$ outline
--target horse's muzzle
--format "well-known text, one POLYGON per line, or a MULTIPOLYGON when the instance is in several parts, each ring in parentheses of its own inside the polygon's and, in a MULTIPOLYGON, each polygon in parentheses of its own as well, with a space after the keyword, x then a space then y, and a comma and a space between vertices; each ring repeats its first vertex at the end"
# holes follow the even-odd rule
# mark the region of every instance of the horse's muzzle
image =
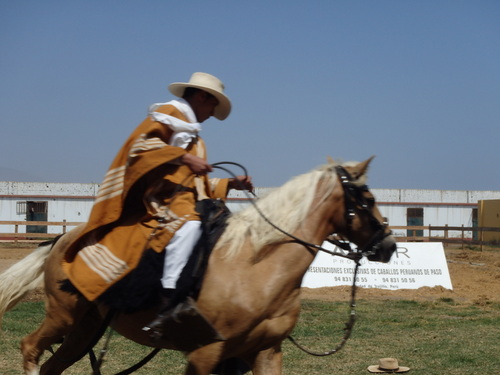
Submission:
POLYGON ((378 245, 376 253, 368 256, 368 261, 375 261, 384 263, 388 263, 391 258, 393 253, 396 251, 397 247, 396 241, 392 235, 389 235, 382 240, 378 245))

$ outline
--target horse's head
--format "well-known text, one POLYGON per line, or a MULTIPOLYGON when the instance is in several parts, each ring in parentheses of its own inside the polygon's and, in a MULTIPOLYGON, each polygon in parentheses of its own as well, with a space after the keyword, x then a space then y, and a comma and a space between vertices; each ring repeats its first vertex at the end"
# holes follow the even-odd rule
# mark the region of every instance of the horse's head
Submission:
POLYGON ((335 165, 335 170, 341 183, 343 191, 344 208, 342 217, 335 218, 337 234, 353 243, 357 245, 363 254, 367 256, 370 261, 388 262, 396 248, 396 242, 391 233, 392 233, 377 207, 374 196, 369 190, 365 182, 368 167, 373 157, 363 162, 355 164, 335 165))

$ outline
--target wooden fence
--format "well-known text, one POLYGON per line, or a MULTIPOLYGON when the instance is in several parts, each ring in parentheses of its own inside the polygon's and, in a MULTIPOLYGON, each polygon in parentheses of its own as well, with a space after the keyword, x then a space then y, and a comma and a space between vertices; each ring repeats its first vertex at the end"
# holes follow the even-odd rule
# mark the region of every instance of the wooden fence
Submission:
POLYGON ((68 232, 68 227, 72 227, 70 229, 81 224, 81 222, 68 222, 64 220, 60 222, 36 221, 0 221, 0 228, 5 225, 14 226, 14 232, 5 233, 0 231, 0 241, 27 242, 32 242, 42 240, 40 239, 47 240, 52 239, 59 235, 68 232), (28 226, 56 226, 62 229, 56 233, 26 233, 26 227, 21 233, 20 228, 28 226))
MULTIPOLYGON (((484 233, 489 232, 496 232, 500 233, 500 228, 490 227, 475 227, 455 226, 436 226, 431 225, 427 226, 391 226, 391 230, 404 230, 411 235, 396 237, 399 242, 441 242, 445 244, 461 244, 462 248, 467 245, 479 245, 482 251, 483 245, 500 245, 500 240, 492 241, 486 241, 484 238, 484 233), (460 232, 460 236, 450 236, 450 232, 460 232), (426 231, 427 235, 418 235, 418 232, 423 232, 426 231)), ((500 234, 496 237, 500 239, 500 234)))
MULTIPOLYGON (((482 227, 448 226, 430 226, 390 226, 394 230, 403 230, 411 234, 409 235, 396 237, 398 242, 441 242, 451 244, 471 245, 477 245, 481 246, 490 244, 495 245, 499 245, 500 241, 486 242, 483 235, 486 232, 500 232, 500 228, 482 227), (460 236, 450 236, 450 232, 460 232, 460 236), (421 233, 427 232, 426 235, 417 235, 421 233)), ((33 242, 43 240, 54 239, 58 234, 66 233, 69 227, 74 227, 83 223, 79 222, 68 222, 64 220, 60 222, 30 221, 0 221, 0 228, 7 225, 15 227, 14 232, 4 233, 0 233, 0 241, 23 242, 33 242), (55 233, 26 233, 26 226, 54 226, 62 228, 55 233), (19 231, 22 227, 23 231, 19 231)))

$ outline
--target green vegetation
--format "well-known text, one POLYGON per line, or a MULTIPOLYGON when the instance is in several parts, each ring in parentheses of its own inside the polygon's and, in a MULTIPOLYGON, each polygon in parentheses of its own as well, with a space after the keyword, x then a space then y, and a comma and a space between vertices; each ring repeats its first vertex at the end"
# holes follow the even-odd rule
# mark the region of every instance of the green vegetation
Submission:
MULTIPOLYGON (((405 300, 394 300, 358 301, 357 312, 357 321, 351 338, 340 352, 328 357, 312 357, 300 351, 287 340, 284 344, 284 374, 367 374, 366 367, 376 363, 380 357, 397 357, 400 364, 411 368, 411 374, 440 375, 497 373, 498 367, 498 357, 497 348, 500 337, 498 329, 500 323, 499 304, 491 304, 486 306, 459 305, 450 297, 430 302, 420 302, 405 300)), ((334 348, 342 337, 344 325, 349 313, 349 305, 345 303, 304 300, 301 317, 293 335, 297 341, 312 350, 322 352, 334 348)), ((19 342, 22 337, 36 328, 43 317, 43 304, 38 302, 25 302, 6 314, 0 341, 0 372, 4 375, 18 374, 22 372, 19 342)), ((152 350, 126 340, 114 333, 102 370, 103 374, 112 374, 122 370, 138 361, 152 350)), ((183 374, 184 356, 175 352, 163 351, 136 374, 183 374)), ((65 373, 70 374, 91 373, 88 359, 84 359, 65 373)), ((100 343, 95 349, 101 349, 100 343)))

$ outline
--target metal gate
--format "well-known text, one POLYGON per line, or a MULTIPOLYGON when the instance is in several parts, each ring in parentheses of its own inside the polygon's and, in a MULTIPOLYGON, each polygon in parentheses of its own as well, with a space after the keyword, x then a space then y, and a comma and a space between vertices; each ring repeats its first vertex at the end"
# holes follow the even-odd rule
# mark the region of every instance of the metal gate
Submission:
MULTIPOLYGON (((407 211, 407 226, 423 226, 424 218, 423 208, 408 208, 407 211)), ((407 230, 407 236, 410 237, 423 237, 423 230, 407 230)))
MULTIPOLYGON (((47 211, 48 202, 44 201, 26 201, 26 221, 30 222, 31 221, 42 221, 46 222, 48 218, 48 209, 47 211)), ((26 225, 26 233, 47 233, 47 225, 26 225)))

